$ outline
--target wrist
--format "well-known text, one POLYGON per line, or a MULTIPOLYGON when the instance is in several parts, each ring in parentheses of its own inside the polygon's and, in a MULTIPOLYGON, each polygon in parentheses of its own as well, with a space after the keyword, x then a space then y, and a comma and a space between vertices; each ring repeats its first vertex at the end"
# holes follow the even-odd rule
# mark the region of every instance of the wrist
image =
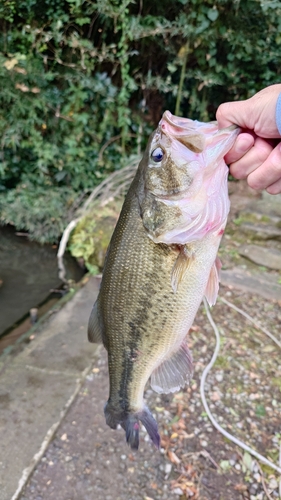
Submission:
POLYGON ((280 135, 281 137, 281 93, 280 93, 277 100, 276 107, 275 117, 276 123, 277 128, 280 135))

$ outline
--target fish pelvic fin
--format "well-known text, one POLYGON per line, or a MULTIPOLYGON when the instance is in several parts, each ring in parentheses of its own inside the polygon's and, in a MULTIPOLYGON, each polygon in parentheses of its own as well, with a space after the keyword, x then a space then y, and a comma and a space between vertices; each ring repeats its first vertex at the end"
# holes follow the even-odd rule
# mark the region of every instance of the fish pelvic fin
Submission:
POLYGON ((128 444, 133 450, 137 450, 139 446, 139 438, 140 422, 143 424, 151 439, 154 445, 159 449, 160 445, 160 436, 158 432, 158 428, 157 423, 150 411, 147 407, 140 411, 135 413, 126 413, 123 411, 120 413, 112 412, 110 406, 111 406, 109 401, 105 407, 104 411, 107 425, 116 430, 117 425, 120 424, 126 432, 126 440, 128 444))
POLYGON ((100 325, 98 314, 98 308, 97 301, 96 301, 91 312, 88 324, 88 338, 89 342, 96 343, 103 343, 101 326, 100 325))
POLYGON ((188 249, 188 245, 182 245, 178 256, 173 267, 171 277, 171 285, 175 294, 179 285, 184 278, 185 275, 189 268, 190 264, 195 257, 194 253, 188 249))
POLYGON ((220 273, 220 272, 222 265, 220 259, 217 257, 211 269, 208 281, 205 292, 205 296, 210 306, 216 305, 215 304, 217 299, 219 287, 220 273))
POLYGON ((193 373, 193 365, 192 356, 190 351, 184 342, 177 351, 171 355, 171 357, 162 362, 153 372, 151 376, 151 386, 154 391, 161 394, 164 393, 174 393, 191 381, 193 373))

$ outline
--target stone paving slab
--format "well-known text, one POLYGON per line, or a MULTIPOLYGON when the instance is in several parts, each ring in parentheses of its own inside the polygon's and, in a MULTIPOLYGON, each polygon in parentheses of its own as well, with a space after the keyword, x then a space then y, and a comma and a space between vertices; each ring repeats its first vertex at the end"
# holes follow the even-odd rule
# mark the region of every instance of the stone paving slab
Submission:
POLYGON ((240 255, 245 257, 256 264, 260 266, 264 266, 270 269, 277 270, 281 270, 281 251, 275 248, 269 248, 256 245, 241 245, 238 250, 240 255))
POLYGON ((97 354, 97 350, 94 345, 88 343, 86 332, 88 318, 94 301, 98 291, 99 281, 92 277, 62 309, 53 315, 46 323, 30 345, 15 357, 10 357, 2 367, 0 383, 0 500, 9 500, 18 498, 16 492, 26 476, 31 473, 32 469, 42 450, 42 443, 48 444, 48 439, 52 439, 52 431, 57 429, 68 408, 78 392, 97 354))
POLYGON ((272 276, 268 273, 264 272, 259 274, 252 274, 248 271, 238 267, 234 267, 236 268, 226 270, 222 270, 220 276, 220 281, 222 285, 229 286, 245 291, 255 294, 257 294, 266 299, 273 300, 281 301, 281 285, 277 283, 276 277, 272 276))

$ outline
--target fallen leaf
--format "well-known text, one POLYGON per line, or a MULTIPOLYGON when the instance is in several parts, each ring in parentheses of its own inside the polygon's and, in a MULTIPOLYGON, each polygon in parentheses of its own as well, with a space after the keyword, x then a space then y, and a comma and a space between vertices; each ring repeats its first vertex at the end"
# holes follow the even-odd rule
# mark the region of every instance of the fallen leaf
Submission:
POLYGON ((12 59, 5 61, 3 65, 7 70, 11 71, 14 67, 18 62, 19 61, 15 58, 12 58, 12 59))
POLYGON ((245 452, 243 456, 243 464, 251 471, 252 471, 253 463, 253 461, 251 455, 247 452, 245 452))
POLYGON ((211 400, 215 402, 215 401, 219 401, 221 398, 219 393, 215 391, 215 392, 212 393, 210 397, 211 400))
POLYGON ((21 74, 27 74, 27 72, 24 68, 18 67, 14 67, 14 71, 21 74))
POLYGON ((263 352, 268 352, 266 353, 274 352, 276 349, 276 347, 272 345, 268 345, 264 347, 263 352))
POLYGON ((28 87, 24 84, 17 83, 15 86, 15 88, 21 90, 23 92, 27 92, 29 91, 29 87, 28 87))
POLYGON ((184 430, 185 428, 186 430, 186 426, 185 423, 183 419, 180 419, 178 423, 178 426, 179 428, 184 430))
POLYGON ((155 406, 155 410, 158 412, 163 412, 165 408, 163 407, 161 407, 155 406))
POLYGON ((193 325, 190 329, 191 331, 198 332, 200 329, 200 327, 196 325, 193 325))
POLYGON ((239 484, 235 485, 234 489, 240 492, 246 492, 247 490, 247 486, 242 484, 239 484))
POLYGON ((181 461, 176 454, 172 451, 168 451, 168 457, 172 463, 176 464, 178 465, 181 461))

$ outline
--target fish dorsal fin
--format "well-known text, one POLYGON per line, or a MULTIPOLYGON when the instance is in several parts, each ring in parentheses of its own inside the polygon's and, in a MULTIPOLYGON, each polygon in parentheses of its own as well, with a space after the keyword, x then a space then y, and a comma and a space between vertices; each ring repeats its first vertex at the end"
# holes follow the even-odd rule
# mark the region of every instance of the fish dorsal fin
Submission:
POLYGON ((88 324, 88 340, 93 343, 103 343, 102 334, 102 333, 98 316, 98 308, 97 303, 96 301, 91 312, 88 324))
POLYGON ((172 270, 171 279, 171 284, 174 292, 175 294, 177 290, 180 283, 183 279, 189 267, 191 262, 194 258, 194 253, 188 249, 187 245, 183 245, 176 260, 172 270))
POLYGON ((220 270, 222 266, 220 259, 217 257, 211 269, 208 281, 205 292, 205 296, 210 306, 213 306, 216 302, 219 288, 220 270))
POLYGON ((205 139, 203 135, 201 134, 195 134, 193 135, 176 135, 176 139, 193 152, 197 153, 201 153, 203 150, 205 146, 205 139))
POLYGON ((193 373, 193 367, 192 356, 185 342, 180 346, 179 350, 172 354, 172 356, 161 363, 159 367, 154 370, 151 376, 151 386, 154 391, 158 393, 166 393, 175 392, 186 385, 191 380, 193 373))

